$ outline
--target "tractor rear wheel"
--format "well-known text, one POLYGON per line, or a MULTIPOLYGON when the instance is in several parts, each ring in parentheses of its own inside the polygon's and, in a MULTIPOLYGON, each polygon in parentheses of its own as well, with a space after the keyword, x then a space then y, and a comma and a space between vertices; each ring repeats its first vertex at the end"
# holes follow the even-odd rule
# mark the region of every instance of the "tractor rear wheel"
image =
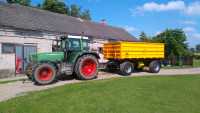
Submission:
POLYGON ((33 74, 35 82, 36 83, 40 85, 44 85, 49 84, 54 82, 56 77, 56 71, 55 67, 48 63, 45 63, 41 64, 35 67, 34 72, 33 70, 33 74))
POLYGON ((88 80, 96 78, 98 73, 98 61, 96 57, 92 55, 85 55, 81 57, 80 57, 76 63, 75 68, 75 72, 78 78, 79 79, 84 80, 88 80))

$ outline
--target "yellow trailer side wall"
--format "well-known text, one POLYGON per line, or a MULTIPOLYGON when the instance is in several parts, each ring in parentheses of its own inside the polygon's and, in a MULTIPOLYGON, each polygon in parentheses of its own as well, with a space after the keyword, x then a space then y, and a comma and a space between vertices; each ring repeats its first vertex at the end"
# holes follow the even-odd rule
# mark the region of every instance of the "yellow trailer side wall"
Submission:
POLYGON ((162 43, 156 43, 138 42, 112 42, 114 43, 110 43, 104 44, 103 53, 105 58, 108 59, 154 59, 152 58, 163 59, 164 57, 164 44, 162 43))

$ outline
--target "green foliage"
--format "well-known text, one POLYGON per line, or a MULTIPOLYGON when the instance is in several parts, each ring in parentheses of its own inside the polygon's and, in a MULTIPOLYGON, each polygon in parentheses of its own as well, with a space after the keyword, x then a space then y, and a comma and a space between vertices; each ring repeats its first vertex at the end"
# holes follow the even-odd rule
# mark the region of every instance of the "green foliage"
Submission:
POLYGON ((8 3, 15 3, 26 6, 30 6, 31 0, 7 0, 8 3))
POLYGON ((82 11, 80 7, 81 6, 75 5, 77 4, 72 4, 69 9, 68 11, 69 11, 68 15, 71 15, 69 16, 80 18, 86 20, 91 20, 90 12, 91 11, 87 10, 82 11))
POLYGON ((81 18, 87 20, 91 20, 90 11, 88 10, 84 10, 80 16, 81 18))
MULTIPOLYGON (((80 7, 81 6, 79 6, 75 4, 73 4, 69 7, 64 1, 60 0, 44 0, 42 4, 37 4, 37 6, 35 7, 39 8, 53 12, 57 13, 64 14, 75 17, 84 19, 85 20, 91 20, 90 10, 89 12, 89 10, 84 10, 82 11, 80 7)), ((31 0, 7 0, 8 3, 15 3, 26 6, 30 6, 31 0)))
POLYGON ((73 3, 70 7, 70 16, 76 17, 80 17, 81 13, 81 8, 78 6, 74 4, 73 3))
POLYGON ((66 14, 68 12, 67 9, 68 9, 65 3, 61 1, 57 0, 45 0, 42 5, 42 8, 46 10, 50 10, 49 11, 58 13, 62 14, 66 14))
POLYGON ((87 10, 82 11, 80 7, 81 6, 75 5, 77 4, 72 4, 70 7, 65 4, 66 3, 59 0, 45 0, 42 5, 41 7, 46 10, 48 10, 52 12, 61 13, 59 14, 64 14, 74 17, 81 18, 87 20, 91 20, 90 12, 91 11, 87 10))
POLYGON ((200 59, 194 59, 193 62, 193 67, 200 67, 200 59))
POLYGON ((145 32, 141 32, 139 39, 142 41, 147 42, 151 41, 150 40, 150 39, 146 34, 145 32))
POLYGON ((20 96, 16 98, 0 103, 0 113, 197 113, 200 109, 199 105, 200 105, 199 97, 200 93, 199 87, 200 85, 200 76, 196 75, 196 76, 189 75, 187 76, 183 76, 149 77, 133 77, 112 79, 99 81, 90 81, 82 83, 74 84, 70 84, 59 87, 54 88, 43 91, 29 93, 24 96, 20 96))
POLYGON ((188 49, 188 46, 186 42, 187 37, 186 36, 183 30, 179 29, 167 29, 167 30, 154 37, 153 36, 153 41, 156 42, 166 43, 165 44, 165 53, 166 57, 171 57, 175 56, 179 57, 180 56, 187 56, 191 54, 188 49))
POLYGON ((5 84, 18 81, 23 81, 25 79, 18 79, 16 80, 12 80, 0 81, 0 84, 5 84))

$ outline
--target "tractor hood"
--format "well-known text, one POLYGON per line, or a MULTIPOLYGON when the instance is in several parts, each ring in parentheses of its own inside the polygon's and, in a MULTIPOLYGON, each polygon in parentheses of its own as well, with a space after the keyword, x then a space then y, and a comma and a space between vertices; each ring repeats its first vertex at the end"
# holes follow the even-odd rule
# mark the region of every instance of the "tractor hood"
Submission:
POLYGON ((49 62, 62 61, 64 58, 64 52, 50 52, 48 53, 40 53, 34 54, 30 56, 30 61, 35 62, 48 61, 49 62))

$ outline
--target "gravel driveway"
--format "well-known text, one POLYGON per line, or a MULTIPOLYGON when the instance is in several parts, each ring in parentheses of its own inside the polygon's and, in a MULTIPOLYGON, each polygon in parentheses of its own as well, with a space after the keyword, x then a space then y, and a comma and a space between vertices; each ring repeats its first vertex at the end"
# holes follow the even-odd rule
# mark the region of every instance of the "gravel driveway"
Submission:
MULTIPOLYGON (((4 101, 17 96, 21 96, 26 94, 28 92, 33 91, 37 91, 46 89, 51 88, 58 86, 61 86, 65 84, 68 84, 80 82, 84 82, 85 81, 81 81, 74 79, 70 79, 68 80, 60 81, 56 83, 51 85, 41 86, 37 86, 32 83, 33 82, 27 81, 23 82, 21 81, 13 82, 5 84, 0 84, 0 101, 4 101)), ((194 74, 200 74, 200 68, 189 68, 185 69, 162 69, 159 74, 155 74, 144 72, 140 72, 134 73, 130 76, 144 76, 161 75, 163 76, 168 75, 177 75, 194 74)), ((118 77, 123 77, 117 74, 103 72, 99 72, 98 79, 95 80, 98 80, 111 78, 118 77)))

